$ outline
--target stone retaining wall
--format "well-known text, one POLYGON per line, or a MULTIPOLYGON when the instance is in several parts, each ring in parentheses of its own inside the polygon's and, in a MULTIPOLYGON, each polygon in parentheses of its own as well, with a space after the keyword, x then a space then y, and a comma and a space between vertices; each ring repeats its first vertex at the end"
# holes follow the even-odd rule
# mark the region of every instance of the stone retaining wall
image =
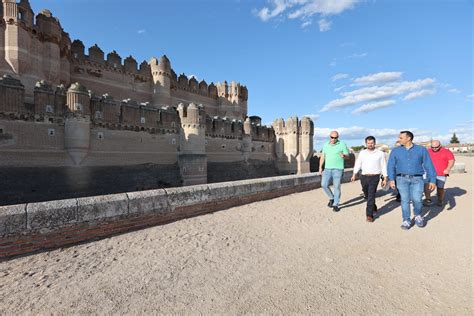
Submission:
MULTIPOLYGON (((103 238, 126 232, 166 223, 235 206, 298 192, 306 191, 320 187, 321 177, 313 173, 228 182, 116 194, 4 206, 0 206, 0 260, 22 254, 71 245, 81 242, 103 238)), ((343 182, 349 182, 352 174, 351 169, 344 173, 343 182)))

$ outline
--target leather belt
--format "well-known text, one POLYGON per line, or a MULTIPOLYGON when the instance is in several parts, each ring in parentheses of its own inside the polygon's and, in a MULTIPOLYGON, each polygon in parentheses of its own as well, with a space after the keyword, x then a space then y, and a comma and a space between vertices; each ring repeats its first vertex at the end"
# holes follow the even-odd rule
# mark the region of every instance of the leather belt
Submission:
POLYGON ((422 174, 417 174, 413 175, 405 174, 397 174, 397 176, 406 177, 421 177, 424 175, 422 174))
POLYGON ((380 176, 380 174, 361 174, 364 176, 380 176))

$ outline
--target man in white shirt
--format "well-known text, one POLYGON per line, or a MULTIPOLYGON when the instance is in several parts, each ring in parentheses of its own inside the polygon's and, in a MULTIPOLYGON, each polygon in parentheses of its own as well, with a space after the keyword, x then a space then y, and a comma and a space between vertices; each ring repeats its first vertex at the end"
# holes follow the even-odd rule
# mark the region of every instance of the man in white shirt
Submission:
POLYGON ((359 153, 355 163, 351 180, 355 182, 357 174, 361 171, 361 183, 364 194, 367 199, 366 214, 366 218, 368 222, 373 222, 377 211, 377 207, 375 204, 375 196, 381 175, 383 177, 382 186, 385 186, 387 181, 387 168, 385 154, 381 151, 375 148, 376 141, 374 136, 368 136, 365 140, 366 148, 359 153))

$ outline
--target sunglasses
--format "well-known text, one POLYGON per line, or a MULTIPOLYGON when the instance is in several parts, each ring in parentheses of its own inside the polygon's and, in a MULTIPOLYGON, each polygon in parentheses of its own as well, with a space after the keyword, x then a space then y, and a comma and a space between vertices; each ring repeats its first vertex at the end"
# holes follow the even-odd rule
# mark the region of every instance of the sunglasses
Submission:
POLYGON ((436 150, 440 149, 442 147, 440 146, 435 147, 431 146, 431 149, 436 150))
POLYGON ((338 137, 339 136, 335 137, 330 136, 331 139, 338 139, 338 137))

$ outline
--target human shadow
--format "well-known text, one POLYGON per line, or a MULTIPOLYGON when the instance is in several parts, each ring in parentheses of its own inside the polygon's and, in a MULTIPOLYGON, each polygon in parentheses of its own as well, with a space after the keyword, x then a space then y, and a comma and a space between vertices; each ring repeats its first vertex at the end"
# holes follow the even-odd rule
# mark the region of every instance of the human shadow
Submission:
MULTIPOLYGON (((348 208, 354 206, 365 203, 366 201, 362 192, 360 195, 356 197, 344 202, 340 204, 339 205, 340 209, 344 208, 348 208)), ((388 191, 380 190, 377 190, 375 196, 377 197, 376 198, 385 196, 386 195, 392 192, 388 191)))
POLYGON ((424 208, 422 212, 422 215, 426 223, 438 216, 445 208, 447 206, 446 210, 452 210, 456 205, 456 197, 461 196, 467 193, 467 191, 458 187, 448 188, 446 190, 445 196, 447 203, 440 206, 434 204, 424 208))
POLYGON ((366 201, 363 196, 363 194, 360 194, 360 195, 356 197, 344 202, 338 205, 340 209, 344 208, 348 208, 352 206, 358 205, 363 203, 366 201))
POLYGON ((447 209, 448 210, 452 210, 456 205, 456 200, 455 198, 463 195, 467 193, 467 191, 459 187, 455 187, 453 188, 447 188, 446 191, 445 196, 447 200, 447 205, 449 205, 447 209))
POLYGON ((386 202, 383 206, 379 206, 378 209, 377 214, 377 218, 379 218, 399 207, 400 207, 400 203, 396 201, 395 197, 391 198, 393 199, 387 199, 383 200, 386 202))

